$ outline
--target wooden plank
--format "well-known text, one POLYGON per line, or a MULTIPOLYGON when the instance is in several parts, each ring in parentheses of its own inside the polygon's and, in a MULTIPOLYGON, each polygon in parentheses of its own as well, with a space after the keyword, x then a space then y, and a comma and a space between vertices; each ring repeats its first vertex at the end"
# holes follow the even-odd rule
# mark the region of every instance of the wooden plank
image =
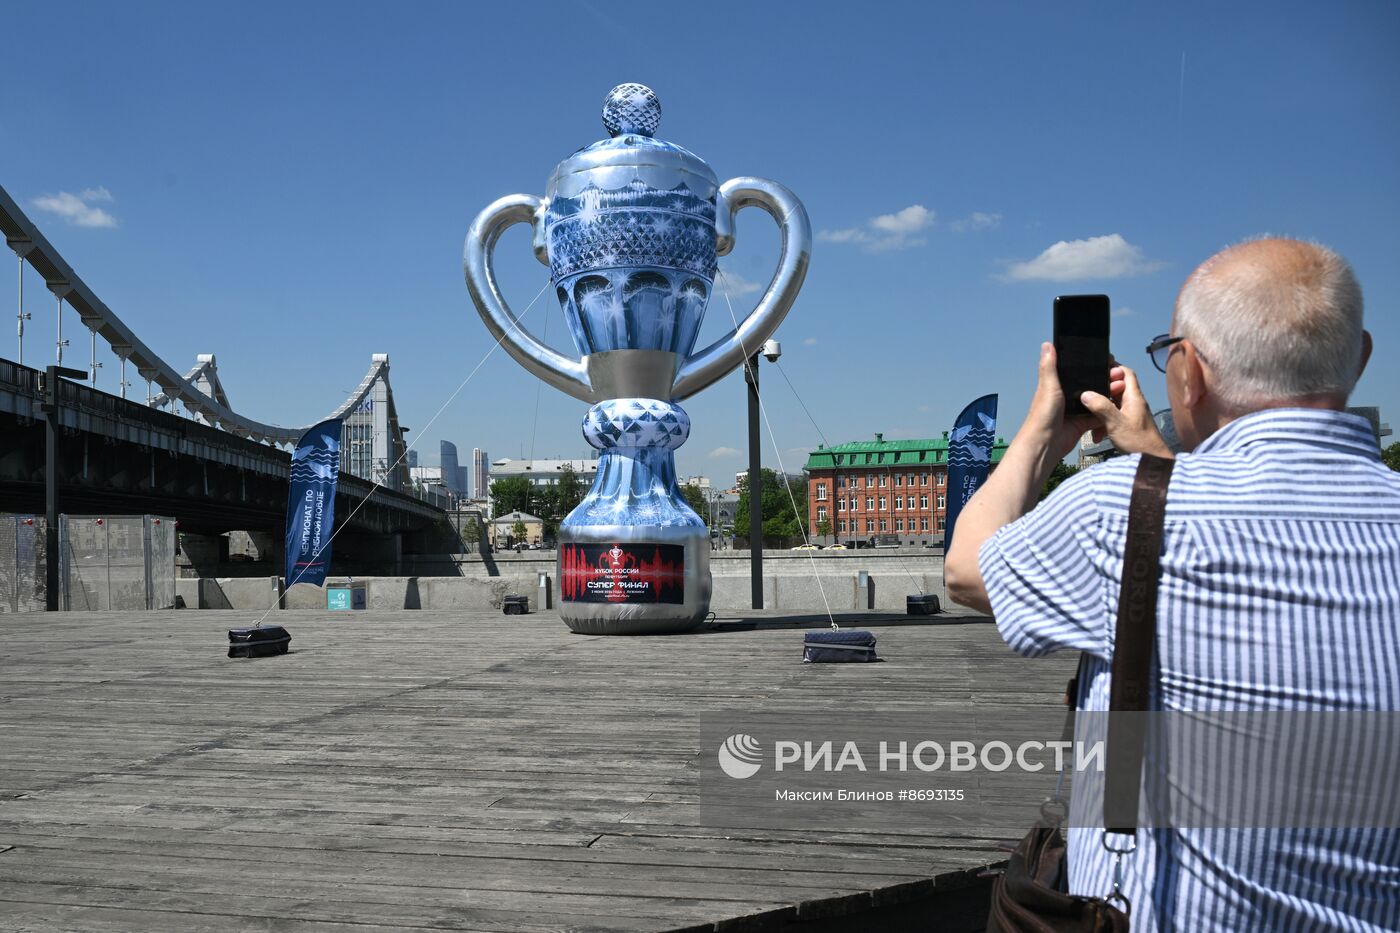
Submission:
POLYGON ((224 630, 255 620, 240 613, 155 613, 33 614, 6 618, 7 649, 0 671, 0 928, 364 930, 368 929, 629 930, 727 926, 772 930, 789 921, 923 902, 941 877, 956 887, 966 870, 1001 859, 992 839, 957 822, 889 831, 709 827, 699 804, 698 717, 704 709, 806 710, 828 706, 877 714, 987 709, 1014 702, 1056 702, 1073 659, 1028 662, 1010 657, 990 625, 899 625, 878 630, 885 665, 800 665, 800 632, 746 613, 754 628, 682 638, 626 639, 575 636, 543 614, 520 619, 489 613, 279 613, 276 620, 293 631, 293 653, 254 662, 223 658, 224 630))
POLYGON ((849 871, 859 874, 907 874, 911 865, 931 865, 961 849, 980 859, 988 846, 986 840, 922 846, 922 856, 908 851, 895 853, 879 845, 654 836, 650 837, 593 836, 583 841, 567 842, 558 838, 534 845, 530 850, 507 838, 466 837, 457 831, 434 833, 418 830, 392 837, 381 835, 368 838, 285 832, 249 832, 195 828, 74 825, 58 838, 53 826, 25 826, 23 832, 0 828, 0 838, 16 848, 64 848, 79 844, 84 851, 130 852, 137 855, 158 845, 166 853, 185 851, 202 856, 215 851, 277 861, 283 848, 297 853, 360 852, 386 857, 405 855, 457 856, 474 858, 680 866, 720 866, 737 869, 800 871, 849 871))

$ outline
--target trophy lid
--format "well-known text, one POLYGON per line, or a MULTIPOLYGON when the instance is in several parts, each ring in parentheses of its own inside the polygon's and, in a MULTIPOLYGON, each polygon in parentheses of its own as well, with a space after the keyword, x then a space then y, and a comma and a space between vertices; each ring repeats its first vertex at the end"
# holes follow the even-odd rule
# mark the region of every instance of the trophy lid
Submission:
POLYGON ((603 124, 611 136, 580 149, 556 167, 548 183, 546 196, 573 198, 589 187, 605 190, 619 190, 635 183, 662 190, 673 190, 683 184, 693 194, 706 200, 713 199, 718 187, 717 177, 703 160, 682 147, 654 137, 660 125, 661 105, 654 92, 642 84, 628 83, 616 86, 605 97, 602 109, 603 124))

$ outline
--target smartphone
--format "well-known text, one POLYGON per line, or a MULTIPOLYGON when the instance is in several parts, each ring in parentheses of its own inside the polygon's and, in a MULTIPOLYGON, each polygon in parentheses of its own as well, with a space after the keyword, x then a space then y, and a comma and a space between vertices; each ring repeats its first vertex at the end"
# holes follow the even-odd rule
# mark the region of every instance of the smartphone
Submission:
POLYGON ((1066 398, 1066 418, 1088 413, 1079 398, 1083 391, 1093 391, 1107 396, 1109 392, 1109 333, 1110 311, 1109 298, 1105 295, 1073 295, 1056 297, 1053 302, 1054 330, 1053 342, 1056 349, 1058 376, 1066 398))

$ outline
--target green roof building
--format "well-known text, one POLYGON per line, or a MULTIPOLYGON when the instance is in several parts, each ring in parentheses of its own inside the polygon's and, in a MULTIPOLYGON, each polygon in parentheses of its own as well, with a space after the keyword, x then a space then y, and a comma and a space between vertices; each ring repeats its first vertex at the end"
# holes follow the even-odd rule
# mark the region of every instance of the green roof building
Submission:
MULTIPOLYGON (((830 447, 820 446, 809 455, 806 465, 809 488, 809 520, 814 531, 830 527, 825 539, 846 542, 869 540, 884 544, 925 545, 941 543, 946 511, 948 435, 935 439, 887 440, 878 432, 873 441, 855 441, 830 447)), ((1007 447, 1005 439, 998 437, 991 454, 993 469, 1003 456, 1007 447)))

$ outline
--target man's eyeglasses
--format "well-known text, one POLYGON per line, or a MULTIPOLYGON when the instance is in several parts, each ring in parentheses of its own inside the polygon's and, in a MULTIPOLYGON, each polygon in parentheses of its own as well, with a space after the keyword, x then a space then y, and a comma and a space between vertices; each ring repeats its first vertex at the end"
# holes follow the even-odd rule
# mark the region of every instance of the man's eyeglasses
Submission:
POLYGON ((1164 334, 1153 339, 1145 349, 1148 354, 1154 366, 1161 372, 1165 373, 1168 360, 1171 354, 1171 348, 1185 339, 1181 336, 1172 336, 1164 334))

